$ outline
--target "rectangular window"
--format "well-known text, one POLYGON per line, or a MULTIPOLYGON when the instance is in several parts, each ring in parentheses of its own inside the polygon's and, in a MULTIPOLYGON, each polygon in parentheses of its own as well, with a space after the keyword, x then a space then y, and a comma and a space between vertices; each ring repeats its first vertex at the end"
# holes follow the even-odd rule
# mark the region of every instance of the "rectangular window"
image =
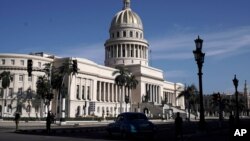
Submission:
POLYGON ((5 65, 5 59, 2 59, 2 65, 5 65))
POLYGON ((117 33, 117 38, 121 37, 120 36, 120 33, 118 31, 117 33))
POLYGON ((4 90, 3 88, 0 88, 0 98, 3 98, 4 90))
POLYGON ((13 58, 11 61, 11 65, 15 65, 15 60, 13 58))
POLYGON ((82 99, 85 100, 85 86, 82 86, 82 99))
POLYGON ((24 66, 24 60, 20 60, 20 65, 23 66, 24 66))
POLYGON ((133 33, 134 32, 130 31, 130 37, 133 37, 133 33))
POLYGON ((87 86, 87 99, 90 100, 90 86, 87 86))
POLYGON ((123 31, 123 37, 126 37, 126 31, 123 31))
POLYGON ((76 93, 76 97, 79 101, 80 100, 79 93, 79 85, 77 85, 76 93))
POLYGON ((22 83, 23 79, 23 75, 19 75, 19 81, 21 81, 22 83))

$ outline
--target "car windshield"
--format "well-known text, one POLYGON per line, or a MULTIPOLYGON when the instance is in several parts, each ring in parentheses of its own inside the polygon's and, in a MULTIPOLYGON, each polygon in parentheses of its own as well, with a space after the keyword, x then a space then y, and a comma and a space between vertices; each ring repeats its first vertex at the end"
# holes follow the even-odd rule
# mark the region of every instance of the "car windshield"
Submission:
POLYGON ((147 117, 145 115, 141 114, 129 114, 126 116, 128 120, 147 120, 147 117))

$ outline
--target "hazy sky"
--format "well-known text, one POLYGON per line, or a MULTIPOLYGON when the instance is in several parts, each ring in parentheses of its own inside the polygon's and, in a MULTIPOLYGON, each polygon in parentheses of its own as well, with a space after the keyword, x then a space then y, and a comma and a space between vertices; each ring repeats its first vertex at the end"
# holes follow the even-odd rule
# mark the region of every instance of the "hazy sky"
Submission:
MULTIPOLYGON (((236 73, 239 80, 239 90, 242 91, 245 79, 250 83, 250 7, 250 0, 131 0, 131 8, 141 17, 144 27, 145 38, 149 41, 151 52, 152 50, 150 64, 154 67, 164 70, 165 78, 169 81, 186 83, 188 85, 193 84, 198 84, 197 67, 192 51, 195 49, 194 39, 199 35, 204 40, 203 49, 206 54, 203 70, 203 81, 204 93, 221 92, 234 92, 232 80, 236 73)), ((109 29, 111 21, 115 14, 122 9, 123 5, 122 0, 0 0, 0 53, 22 53, 39 52, 41 51, 59 56, 66 56, 87 58, 101 64, 104 62, 104 44, 109 36, 109 29)))

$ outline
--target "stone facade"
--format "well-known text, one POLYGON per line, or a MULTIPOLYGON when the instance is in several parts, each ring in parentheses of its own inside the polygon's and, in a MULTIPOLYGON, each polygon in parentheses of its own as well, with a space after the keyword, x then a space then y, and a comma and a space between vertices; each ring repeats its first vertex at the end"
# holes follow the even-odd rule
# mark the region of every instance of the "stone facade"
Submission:
MULTIPOLYGON (((2 116, 13 116, 16 110, 16 101, 15 97, 22 91, 21 93, 25 93, 30 88, 35 94, 36 90, 36 81, 38 76, 44 75, 44 72, 40 71, 44 63, 51 63, 56 67, 60 67, 64 61, 68 61, 77 60, 79 69, 78 74, 67 76, 64 83, 67 88, 67 98, 64 100, 54 91, 55 96, 52 102, 51 107, 52 112, 56 113, 57 117, 61 117, 62 112, 65 106, 65 116, 70 118, 95 115, 98 116, 115 116, 121 112, 130 111, 142 111, 142 109, 138 109, 136 105, 140 105, 145 99, 145 95, 148 94, 149 96, 148 102, 154 105, 161 106, 164 99, 167 103, 185 110, 184 98, 177 99, 178 94, 184 89, 184 84, 171 82, 164 80, 164 75, 162 70, 148 66, 148 51, 149 45, 144 36, 142 22, 139 16, 130 9, 130 0, 124 0, 124 8, 113 18, 110 29, 110 37, 105 44, 105 66, 97 64, 95 62, 82 58, 61 58, 48 55, 42 53, 26 55, 22 54, 0 54, 0 73, 4 71, 10 71, 14 76, 7 94, 11 91, 13 97, 6 96, 6 93, 0 98, 1 112, 2 116), (129 95, 129 90, 125 88, 122 88, 122 93, 114 82, 115 76, 111 75, 116 69, 117 66, 125 66, 133 74, 134 74, 139 82, 137 87, 131 92, 129 105, 125 103, 125 95, 129 95), (27 59, 32 59, 34 68, 31 79, 28 78, 27 69, 27 59), (8 110, 4 109, 4 100, 7 99, 7 105, 10 105, 8 110), (122 111, 120 111, 120 99, 122 102, 122 111)), ((40 107, 40 109, 36 109, 31 105, 31 109, 28 115, 27 110, 28 101, 27 100, 22 108, 22 116, 42 117, 45 116, 47 111, 40 107)))

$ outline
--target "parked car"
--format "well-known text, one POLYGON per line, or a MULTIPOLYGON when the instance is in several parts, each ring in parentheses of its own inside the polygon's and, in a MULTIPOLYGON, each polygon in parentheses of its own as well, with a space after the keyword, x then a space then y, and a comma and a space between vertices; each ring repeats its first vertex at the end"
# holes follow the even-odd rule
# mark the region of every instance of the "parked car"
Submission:
POLYGON ((108 132, 111 137, 114 134, 119 134, 123 137, 121 138, 127 138, 133 136, 147 135, 153 138, 156 130, 156 126, 151 122, 148 119, 144 113, 128 112, 124 113, 119 114, 114 123, 112 123, 108 124, 107 129, 108 132))

